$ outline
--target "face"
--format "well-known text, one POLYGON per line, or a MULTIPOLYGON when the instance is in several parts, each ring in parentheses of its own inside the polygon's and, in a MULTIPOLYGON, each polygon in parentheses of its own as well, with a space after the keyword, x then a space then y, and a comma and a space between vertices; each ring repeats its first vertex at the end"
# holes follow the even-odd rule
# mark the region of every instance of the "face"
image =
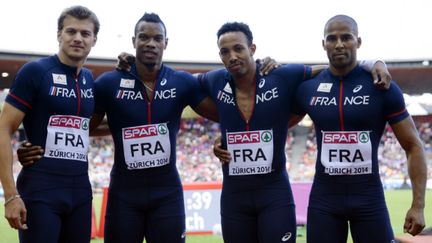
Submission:
POLYGON ((218 41, 219 53, 220 57, 226 68, 233 76, 244 76, 248 71, 253 70, 255 63, 253 57, 256 48, 255 44, 249 45, 246 36, 242 32, 239 31, 235 32, 227 32, 220 36, 218 41))
POLYGON ((330 62, 330 66, 337 69, 349 69, 354 67, 357 62, 357 58, 356 53, 361 44, 361 39, 357 35, 350 22, 339 20, 335 20, 327 25, 323 42, 323 46, 324 50, 326 50, 328 58, 330 62))
POLYGON ((85 60, 90 52, 91 48, 95 45, 97 38, 94 34, 94 26, 93 22, 89 19, 81 20, 75 18, 71 16, 66 16, 63 23, 63 29, 57 33, 57 37, 59 44, 59 55, 64 58, 66 62, 71 61, 72 63, 75 62, 85 61, 85 60))
POLYGON ((134 47, 136 50, 136 57, 137 61, 145 65, 159 65, 162 61, 163 53, 166 48, 168 40, 165 35, 165 30, 162 24, 158 23, 149 22, 141 21, 138 26, 136 35, 132 39, 134 47))

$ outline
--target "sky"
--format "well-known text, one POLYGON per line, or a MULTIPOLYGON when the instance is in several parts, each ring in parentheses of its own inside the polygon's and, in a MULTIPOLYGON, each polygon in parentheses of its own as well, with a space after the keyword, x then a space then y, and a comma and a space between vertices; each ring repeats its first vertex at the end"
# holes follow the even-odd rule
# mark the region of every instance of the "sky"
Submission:
POLYGON ((124 0, 118 1, 84 0, 4 0, 0 5, 0 51, 10 51, 23 53, 52 54, 58 52, 58 44, 56 39, 57 19, 63 9, 73 5, 84 5, 95 12, 101 23, 101 28, 96 46, 91 50, 90 57, 105 58, 113 58, 123 51, 134 53, 131 39, 136 21, 146 12, 155 12, 163 19, 167 29, 168 45, 164 55, 164 61, 193 62, 219 62, 216 33, 220 26, 226 22, 236 21, 248 23, 254 35, 254 41, 257 46, 256 58, 270 56, 280 62, 327 62, 321 43, 325 21, 337 14, 345 14, 355 18, 359 27, 359 34, 363 41, 362 45, 358 52, 358 59, 381 59, 390 61, 405 60, 432 60, 432 27, 431 22, 432 0, 364 0, 360 1, 346 0, 301 0, 296 1, 284 0, 147 0, 124 0))

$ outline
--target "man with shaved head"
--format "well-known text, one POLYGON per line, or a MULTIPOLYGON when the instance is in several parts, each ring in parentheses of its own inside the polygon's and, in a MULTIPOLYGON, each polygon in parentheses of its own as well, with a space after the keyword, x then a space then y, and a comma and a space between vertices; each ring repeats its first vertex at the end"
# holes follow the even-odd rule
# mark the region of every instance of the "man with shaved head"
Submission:
POLYGON ((349 228, 354 242, 367 243, 395 242, 379 174, 378 157, 378 147, 385 127, 388 122, 407 156, 409 175, 412 183, 413 197, 411 206, 406 215, 404 226, 404 231, 413 235, 419 234, 425 225, 423 212, 425 204, 426 166, 423 147, 415 126, 406 109, 402 93, 396 83, 392 82, 388 90, 379 90, 373 86, 371 74, 359 67, 357 59, 357 50, 362 44, 356 21, 347 15, 337 15, 328 20, 325 26, 322 44, 329 60, 329 68, 323 71, 310 81, 301 83, 297 92, 296 103, 293 107, 293 111, 299 120, 307 113, 314 122, 318 148, 316 171, 309 202, 307 225, 307 242, 334 243, 346 242, 349 228))

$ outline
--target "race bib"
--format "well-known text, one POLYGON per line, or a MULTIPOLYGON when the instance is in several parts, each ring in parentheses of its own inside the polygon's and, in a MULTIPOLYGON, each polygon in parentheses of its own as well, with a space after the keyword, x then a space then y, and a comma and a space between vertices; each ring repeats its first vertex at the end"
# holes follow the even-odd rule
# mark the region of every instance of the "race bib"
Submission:
POLYGON ((72 160, 87 162, 87 156, 89 144, 89 119, 76 116, 64 115, 54 115, 50 117, 47 128, 47 134, 44 157, 72 160))
POLYGON ((159 124, 154 124, 123 128, 122 131, 122 135, 124 154, 125 162, 129 170, 150 168, 162 166, 169 164, 170 155, 171 151, 169 135, 169 131, 166 123, 159 124))
POLYGON ((370 131, 322 131, 321 160, 322 165, 325 167, 325 173, 332 175, 349 175, 372 174, 372 147, 370 139, 370 131))
POLYGON ((229 164, 229 175, 249 175, 270 173, 272 171, 273 151, 273 134, 272 130, 259 130, 255 131, 233 132, 227 132, 226 136, 227 142, 227 148, 231 155, 232 159, 229 164))

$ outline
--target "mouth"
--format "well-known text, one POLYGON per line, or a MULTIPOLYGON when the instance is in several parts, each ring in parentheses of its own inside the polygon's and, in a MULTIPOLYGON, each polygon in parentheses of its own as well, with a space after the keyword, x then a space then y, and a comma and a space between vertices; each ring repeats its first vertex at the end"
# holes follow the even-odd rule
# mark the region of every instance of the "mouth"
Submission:
POLYGON ((74 45, 70 46, 75 49, 84 49, 84 47, 82 46, 74 45))
POLYGON ((156 52, 148 51, 143 51, 142 53, 145 57, 150 58, 158 57, 157 56, 158 54, 156 52))
POLYGON ((348 56, 344 53, 336 53, 332 55, 334 56, 332 57, 337 58, 344 58, 348 56))
POLYGON ((237 63, 236 64, 232 64, 228 66, 228 70, 231 72, 237 72, 241 67, 241 65, 237 63))

